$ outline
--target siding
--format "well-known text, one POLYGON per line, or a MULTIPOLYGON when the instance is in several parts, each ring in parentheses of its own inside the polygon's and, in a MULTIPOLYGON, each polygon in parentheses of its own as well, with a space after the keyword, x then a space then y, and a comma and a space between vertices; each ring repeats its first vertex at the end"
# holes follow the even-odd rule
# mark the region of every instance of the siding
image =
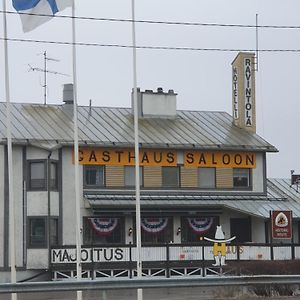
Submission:
POLYGON ((196 168, 191 168, 181 167, 181 187, 184 188, 196 188, 198 185, 198 169, 196 168))
POLYGON ((216 187, 219 188, 233 188, 233 169, 229 168, 219 169, 217 167, 216 172, 216 187))
POLYGON ((144 186, 145 188, 150 187, 161 187, 162 185, 162 174, 161 167, 144 167, 144 186))
POLYGON ((122 166, 106 166, 105 170, 106 186, 109 187, 123 187, 124 185, 124 167, 122 166))

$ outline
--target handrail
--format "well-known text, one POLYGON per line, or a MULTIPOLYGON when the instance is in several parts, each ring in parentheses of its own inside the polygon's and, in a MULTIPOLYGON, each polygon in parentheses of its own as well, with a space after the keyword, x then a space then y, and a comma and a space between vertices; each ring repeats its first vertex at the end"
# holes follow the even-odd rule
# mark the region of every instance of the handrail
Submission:
POLYGON ((76 280, 44 282, 35 282, 17 283, 13 284, 9 283, 0 284, 0 294, 7 293, 16 293, 55 292, 85 290, 105 290, 128 289, 151 288, 167 288, 190 287, 235 286, 243 286, 285 284, 300 284, 300 275, 262 275, 258 276, 232 276, 228 277, 224 276, 219 277, 175 278, 155 278, 127 279, 119 278, 111 280, 101 279, 103 280, 76 280))

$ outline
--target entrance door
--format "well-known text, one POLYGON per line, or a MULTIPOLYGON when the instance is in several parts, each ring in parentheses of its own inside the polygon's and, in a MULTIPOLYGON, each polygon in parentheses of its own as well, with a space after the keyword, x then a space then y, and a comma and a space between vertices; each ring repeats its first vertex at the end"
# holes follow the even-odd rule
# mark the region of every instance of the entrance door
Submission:
POLYGON ((249 218, 231 218, 230 221, 231 236, 236 236, 236 241, 241 243, 244 242, 250 242, 251 240, 251 219, 249 218))

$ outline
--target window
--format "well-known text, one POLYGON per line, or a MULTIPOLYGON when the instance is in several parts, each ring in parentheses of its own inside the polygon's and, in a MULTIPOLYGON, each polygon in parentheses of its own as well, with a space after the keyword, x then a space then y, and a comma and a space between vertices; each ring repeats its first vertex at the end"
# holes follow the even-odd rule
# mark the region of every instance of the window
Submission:
POLYGON ((46 161, 30 161, 29 164, 29 170, 28 179, 29 177, 28 184, 28 189, 31 190, 46 190, 47 186, 46 181, 46 161))
POLYGON ((50 188, 56 190, 58 187, 58 164, 55 162, 51 162, 50 165, 50 188))
POLYGON ((46 218, 41 217, 39 218, 30 218, 29 221, 29 242, 28 246, 30 247, 39 248, 45 248, 47 244, 46 227, 46 218))
POLYGON ((102 166, 93 166, 95 165, 87 166, 88 165, 84 166, 84 187, 103 187, 104 185, 104 167, 102 166))
POLYGON ((143 244, 151 244, 168 243, 173 240, 173 219, 170 217, 166 217, 162 216, 164 217, 142 217, 141 220, 141 239, 143 244))
POLYGON ((94 245, 117 244, 125 243, 125 234, 124 229, 125 227, 124 218, 114 217, 101 216, 101 217, 84 218, 83 227, 83 232, 84 232, 83 236, 84 244, 90 245, 94 245))
MULTIPOLYGON (((28 247, 31 248, 46 248, 48 244, 48 230, 47 217, 29 217, 28 220, 28 247)), ((51 218, 50 221, 50 241, 51 245, 58 245, 58 219, 56 218, 51 218)))
POLYGON ((50 242, 51 246, 57 246, 58 244, 58 219, 56 218, 51 218, 50 221, 50 242))
POLYGON ((174 188, 179 187, 180 183, 179 182, 179 168, 177 167, 162 167, 162 186, 165 187, 170 188, 174 188))
POLYGON ((198 186, 201 188, 215 188, 216 176, 216 169, 214 168, 198 168, 198 186))
POLYGON ((233 186, 236 187, 250 187, 250 170, 248 169, 240 169, 234 168, 233 171, 233 186))
POLYGON ((241 242, 239 243, 247 242, 251 242, 251 218, 231 218, 230 220, 230 224, 231 236, 236 236, 236 242, 241 242))
MULTIPOLYGON (((125 166, 124 172, 125 170, 124 178, 125 176, 124 182, 125 180, 125 186, 128 187, 134 187, 135 185, 135 166, 125 166)), ((143 186, 143 168, 141 167, 139 168, 140 186, 143 186)))
POLYGON ((183 243, 188 242, 199 242, 201 237, 215 238, 216 225, 218 224, 218 217, 208 216, 191 216, 187 217, 182 217, 181 220, 181 239, 183 243))

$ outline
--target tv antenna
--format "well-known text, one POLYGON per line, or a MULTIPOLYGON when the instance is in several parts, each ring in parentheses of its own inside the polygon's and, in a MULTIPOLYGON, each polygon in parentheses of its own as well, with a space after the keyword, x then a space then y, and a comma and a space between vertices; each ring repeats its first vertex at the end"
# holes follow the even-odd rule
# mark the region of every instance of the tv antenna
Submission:
POLYGON ((29 64, 28 63, 29 68, 28 72, 32 71, 43 72, 44 76, 44 81, 42 86, 44 89, 44 104, 47 104, 47 73, 50 73, 55 75, 70 76, 67 74, 61 73, 56 71, 52 71, 47 69, 47 63, 48 61, 59 62, 60 60, 53 58, 48 57, 46 51, 44 51, 42 55, 44 56, 44 68, 33 67, 29 64))

